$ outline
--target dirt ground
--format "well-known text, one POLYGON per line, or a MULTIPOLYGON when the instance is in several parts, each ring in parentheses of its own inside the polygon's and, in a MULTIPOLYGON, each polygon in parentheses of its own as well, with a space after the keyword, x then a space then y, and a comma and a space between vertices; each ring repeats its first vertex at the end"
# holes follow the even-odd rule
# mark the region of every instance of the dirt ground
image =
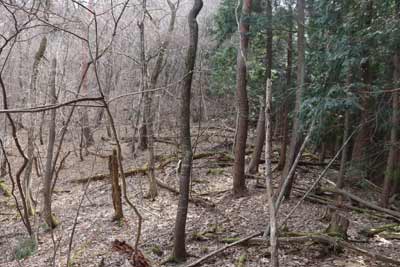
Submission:
MULTIPOLYGON (((90 182, 88 190, 84 196, 85 184, 72 181, 108 171, 108 159, 97 155, 110 155, 113 143, 105 137, 105 133, 98 131, 96 135, 96 145, 89 148, 90 153, 81 161, 76 150, 69 156, 61 172, 53 197, 53 211, 61 223, 53 232, 47 229, 37 216, 32 219, 39 238, 38 248, 34 255, 19 261, 15 259, 16 249, 27 236, 26 231, 15 208, 14 198, 0 196, 0 267, 35 267, 52 266, 53 257, 57 266, 65 266, 70 239, 75 219, 77 220, 72 246, 71 258, 72 266, 130 266, 123 257, 112 251, 111 244, 113 240, 118 239, 133 244, 136 237, 137 220, 133 212, 128 206, 124 205, 125 219, 121 222, 112 222, 114 212, 111 199, 111 186, 108 180, 90 182), (77 210, 82 197, 83 201, 77 218, 77 210)), ((255 186, 257 180, 249 179, 247 184, 249 189, 248 196, 238 199, 232 197, 230 190, 232 182, 231 167, 228 159, 221 165, 221 152, 229 152, 229 144, 223 145, 224 135, 233 135, 226 131, 210 127, 199 131, 193 128, 193 142, 196 146, 196 153, 219 151, 216 155, 195 160, 192 178, 192 195, 205 201, 190 204, 187 225, 187 244, 190 262, 225 245, 227 241, 263 230, 268 222, 268 215, 264 189, 255 186)), ((147 177, 142 175, 127 177, 129 197, 137 206, 144 219, 141 239, 140 248, 153 266, 160 266, 171 253, 173 241, 173 232, 178 198, 173 192, 159 188, 159 195, 155 201, 143 198, 147 191, 147 177)), ((312 242, 304 243, 281 243, 279 252, 281 266, 303 266, 314 267, 342 266, 351 267, 374 266, 391 266, 386 263, 379 262, 346 249, 338 254, 312 242)), ((373 218, 363 213, 342 209, 341 214, 350 220, 349 235, 349 242, 360 247, 396 259, 400 261, 399 240, 386 240, 378 235, 366 241, 365 237, 358 233, 361 229, 379 226, 393 222, 387 219, 373 218)), ((267 244, 235 246, 204 262, 202 266, 269 266, 269 249, 267 244)), ((322 232, 327 228, 328 222, 322 220, 327 207, 305 200, 289 220, 285 230, 297 232, 322 232)), ((301 197, 301 188, 306 189, 316 178, 323 168, 312 166, 299 168, 295 190, 292 198, 284 203, 280 211, 280 220, 286 215, 301 197)), ((137 152, 138 158, 132 158, 129 143, 123 141, 124 169, 141 167, 145 164, 147 155, 143 152, 137 152)), ((171 160, 170 164, 156 171, 157 178, 174 188, 178 186, 175 170, 176 160, 171 160)), ((156 142, 157 165, 177 151, 175 146, 162 141, 174 139, 165 135, 156 142)), ((368 200, 375 201, 377 193, 366 193, 365 189, 352 187, 352 192, 368 200)), ((34 196, 40 202, 41 178, 34 176, 34 196)), ((75 138, 69 136, 64 151, 73 150, 79 146, 75 138)), ((334 181, 337 172, 333 170, 326 175, 334 181)), ((44 161, 45 157, 45 145, 39 148, 44 161)), ((279 176, 275 173, 277 177, 274 182, 276 187, 279 176)), ((6 176, 5 181, 10 186, 9 180, 6 176)), ((167 262, 164 266, 174 266, 167 262)))

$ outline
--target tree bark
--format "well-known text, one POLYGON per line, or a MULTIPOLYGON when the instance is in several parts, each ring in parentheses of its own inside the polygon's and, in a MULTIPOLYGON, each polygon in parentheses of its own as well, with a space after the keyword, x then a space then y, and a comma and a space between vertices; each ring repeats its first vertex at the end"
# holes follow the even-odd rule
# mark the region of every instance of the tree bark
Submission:
POLYGON ((192 165, 192 151, 190 127, 190 112, 191 90, 197 50, 198 44, 198 24, 196 19, 203 6, 203 0, 194 0, 194 3, 188 17, 190 36, 189 46, 186 57, 185 72, 187 74, 184 79, 181 94, 180 117, 180 130, 181 146, 183 158, 182 158, 180 175, 179 179, 180 181, 179 185, 180 193, 177 211, 175 226, 173 257, 176 261, 182 261, 186 259, 187 255, 185 241, 185 232, 189 198, 190 181, 192 165))
MULTIPOLYGON (((144 150, 148 149, 148 135, 149 137, 148 128, 148 119, 151 108, 151 99, 149 93, 145 93, 148 89, 148 85, 147 76, 148 66, 146 57, 145 36, 145 28, 146 8, 147 2, 146 0, 142 0, 142 16, 141 20, 138 24, 140 35, 140 52, 141 74, 141 89, 144 93, 143 94, 144 103, 143 110, 143 114, 141 127, 139 129, 139 143, 138 147, 140 150, 144 150)), ((150 184, 150 191, 152 187, 150 184)))
MULTIPOLYGON (((52 109, 50 112, 50 118, 49 133, 47 150, 47 154, 43 187, 43 204, 42 215, 47 225, 51 228, 56 227, 58 223, 52 213, 52 207, 51 209, 52 202, 51 197, 52 197, 53 163, 53 156, 54 148, 56 133, 56 109, 52 109)), ((56 80, 57 62, 56 58, 53 58, 52 63, 51 77, 50 90, 50 104, 56 104, 57 100, 56 91, 56 80)))
MULTIPOLYGON (((288 123, 289 101, 289 97, 285 95, 283 105, 281 116, 282 128, 281 144, 280 153, 280 157, 278 165, 278 170, 283 170, 286 160, 287 149, 288 141, 288 123)), ((286 80, 287 90, 290 90, 292 82, 292 58, 293 36, 292 29, 293 25, 290 21, 289 28, 287 44, 288 45, 287 50, 287 61, 286 76, 286 80)), ((289 20, 292 21, 292 9, 289 5, 290 16, 289 20)))
MULTIPOLYGON (((390 142, 390 146, 385 174, 384 181, 383 190, 381 200, 381 207, 388 208, 389 204, 389 200, 391 196, 393 183, 394 179, 398 178, 398 167, 397 156, 399 152, 397 147, 398 145, 398 125, 400 116, 399 115, 399 93, 395 91, 392 95, 392 114, 391 123, 390 142)), ((400 81, 400 52, 396 52, 393 58, 394 68, 393 79, 394 77, 394 82, 398 84, 400 81)))
MULTIPOLYGON (((297 69, 297 79, 296 98, 293 123, 291 140, 290 142, 289 153, 282 173, 281 186, 284 180, 288 174, 295 159, 296 155, 299 150, 300 144, 299 146, 302 137, 301 130, 301 124, 299 116, 300 114, 300 109, 302 101, 302 97, 304 89, 305 67, 305 0, 297 0, 297 15, 298 33, 297 48, 298 52, 297 69)), ((284 194, 285 198, 289 198, 291 191, 292 185, 294 181, 294 174, 288 177, 289 181, 288 185, 285 190, 284 194)))
MULTIPOLYGON (((352 164, 356 169, 363 170, 363 166, 366 166, 365 158, 366 150, 370 138, 371 126, 369 122, 371 109, 370 100, 371 102, 370 94, 366 94, 362 94, 361 97, 360 103, 363 109, 361 113, 361 117, 360 122, 361 126, 359 131, 355 138, 352 153, 352 164)), ((362 81, 365 87, 366 91, 371 91, 372 75, 370 63, 368 45, 366 45, 363 52, 361 65, 360 67, 361 69, 362 81)), ((364 27, 369 28, 372 22, 373 10, 373 0, 368 0, 367 7, 365 19, 365 23, 364 27)))
POLYGON ((247 95, 247 72, 246 59, 248 51, 249 41, 249 36, 248 36, 250 27, 248 19, 251 13, 252 0, 244 0, 242 10, 242 14, 239 27, 240 32, 240 43, 237 55, 237 67, 236 80, 237 84, 236 93, 236 99, 238 107, 238 113, 236 138, 235 142, 234 153, 233 187, 233 193, 237 198, 245 195, 247 191, 245 180, 245 153, 247 136, 248 126, 248 117, 249 107, 247 95))
POLYGON ((272 174, 272 165, 271 161, 272 155, 272 121, 271 117, 272 93, 272 82, 268 78, 266 88, 266 106, 265 110, 266 132, 265 140, 266 144, 265 154, 266 162, 266 176, 267 196, 269 209, 270 225, 270 233, 271 255, 271 267, 279 267, 279 259, 277 237, 277 228, 276 213, 274 201, 273 197, 272 174))
MULTIPOLYGON (((258 172, 258 167, 260 163, 261 156, 264 143, 265 139, 265 112, 263 106, 260 109, 259 118, 257 123, 256 138, 255 148, 252 155, 251 160, 249 164, 248 171, 250 174, 254 174, 258 172)), ((266 80, 271 79, 272 63, 273 52, 272 49, 273 34, 272 27, 272 0, 267 0, 267 6, 266 11, 267 21, 266 30, 267 28, 266 45, 266 70, 265 77, 266 75, 266 80)), ((265 102, 265 93, 263 97, 265 102)))
MULTIPOLYGON (((341 153, 341 158, 339 174, 336 183, 336 187, 340 189, 342 189, 344 185, 346 169, 347 160, 348 152, 348 144, 347 140, 349 136, 350 124, 350 113, 349 109, 346 109, 345 114, 344 126, 343 133, 343 149, 341 153)), ((337 196, 337 205, 340 206, 342 202, 342 197, 339 193, 337 196)))
MULTIPOLYGON (((88 109, 83 107, 82 111, 80 121, 82 129, 83 141, 83 146, 86 148, 94 144, 94 140, 92 132, 90 128, 89 122, 89 118, 88 109)), ((88 53, 90 53, 90 51, 88 51, 87 44, 83 42, 82 73, 83 80, 82 87, 82 95, 85 96, 88 94, 88 83, 87 72, 85 68, 89 60, 88 59, 88 53)), ((89 9, 93 9, 93 0, 89 0, 88 5, 89 9)))
MULTIPOLYGON (((28 161, 25 169, 24 176, 23 189, 25 196, 26 205, 29 215, 34 215, 35 213, 34 201, 33 200, 31 190, 32 176, 31 178, 34 155, 34 142, 36 114, 29 114, 29 123, 27 137, 27 143, 28 147, 27 152, 28 161)), ((37 81, 39 74, 39 70, 40 64, 44 56, 47 46, 47 38, 44 36, 41 40, 39 47, 35 54, 30 85, 29 99, 30 105, 35 106, 36 104, 37 81)))
POLYGON ((121 197, 121 188, 119 182, 119 178, 118 171, 119 169, 118 165, 117 150, 113 149, 112 155, 109 158, 109 165, 110 173, 112 188, 112 198, 114 210, 114 214, 113 221, 118 221, 122 219, 123 217, 123 213, 121 197))

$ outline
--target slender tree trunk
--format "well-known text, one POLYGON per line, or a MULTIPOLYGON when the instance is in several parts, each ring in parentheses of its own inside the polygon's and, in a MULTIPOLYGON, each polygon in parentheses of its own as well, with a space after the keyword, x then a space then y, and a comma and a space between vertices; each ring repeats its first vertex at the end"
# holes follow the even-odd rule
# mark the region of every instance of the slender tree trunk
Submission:
POLYGON ((150 115, 149 113, 151 109, 151 98, 149 93, 144 92, 148 90, 147 72, 148 66, 146 57, 145 36, 145 24, 144 24, 146 16, 146 6, 147 0, 142 0, 142 16, 141 20, 138 24, 140 35, 140 50, 141 72, 141 88, 143 92, 143 99, 144 101, 142 123, 139 129, 139 143, 138 147, 140 150, 144 150, 148 149, 148 136, 149 138, 148 129, 148 118, 150 115))
POLYGON ((150 198, 154 200, 158 194, 156 181, 155 177, 155 173, 154 146, 153 125, 152 94, 153 93, 147 92, 149 88, 148 83, 148 66, 146 57, 145 36, 145 20, 146 16, 147 0, 142 0, 142 17, 141 21, 138 25, 140 30, 140 56, 142 67, 141 71, 142 79, 142 88, 144 100, 143 117, 143 122, 141 130, 139 145, 139 149, 148 149, 148 162, 149 170, 148 174, 149 182, 149 191, 146 197, 150 198))
MULTIPOLYGON (((298 34, 297 47, 298 51, 297 70, 297 80, 296 97, 294 115, 293 123, 292 132, 290 143, 289 152, 282 174, 281 185, 282 187, 282 183, 288 174, 295 159, 297 153, 298 153, 302 136, 301 131, 301 124, 299 116, 302 99, 303 92, 304 88, 305 68, 305 0, 297 0, 297 13, 298 34)), ((294 175, 288 178, 289 182, 284 193, 285 198, 289 198, 291 191, 292 185, 294 181, 294 175)))
MULTIPOLYGON (((34 215, 35 209, 33 203, 34 203, 31 192, 31 188, 32 178, 31 176, 34 157, 34 130, 36 118, 36 114, 31 113, 33 114, 29 114, 29 126, 27 135, 28 137, 27 143, 28 143, 27 155, 28 159, 24 174, 23 191, 24 191, 26 204, 29 215, 34 215)), ((42 37, 38 50, 35 55, 34 61, 32 69, 31 83, 30 87, 29 98, 30 105, 35 106, 36 102, 37 82, 39 71, 40 63, 42 60, 47 47, 47 37, 42 37)))
MULTIPOLYGON (((381 207, 388 208, 389 204, 389 200, 391 196, 393 183, 394 180, 398 174, 398 167, 397 156, 399 152, 397 147, 398 145, 398 136, 399 112, 399 100, 400 100, 398 91, 392 94, 392 112, 391 125, 390 142, 390 146, 386 169, 385 173, 383 189, 381 200, 381 207)), ((394 68, 394 82, 399 85, 400 79, 400 53, 397 51, 393 58, 394 68)))
MULTIPOLYGON (((148 158, 149 166, 149 173, 148 171, 150 185, 149 196, 153 199, 158 195, 156 179, 154 169, 155 171, 154 138, 154 120, 155 114, 153 104, 154 92, 149 92, 145 94, 145 104, 144 115, 146 124, 147 132, 147 136, 149 159, 148 158)), ((171 10, 171 17, 167 37, 161 45, 156 61, 154 68, 151 75, 149 89, 152 90, 156 88, 157 84, 158 78, 162 70, 164 61, 165 54, 170 42, 170 38, 173 32, 175 24, 176 18, 177 6, 179 5, 179 1, 176 6, 169 0, 168 3, 171 10)))
MULTIPOLYGON (((118 74, 114 74, 113 49, 111 46, 110 50, 110 54, 109 54, 105 68, 105 80, 104 94, 107 100, 108 99, 111 91, 112 90, 114 90, 115 83, 117 83, 119 79, 114 77, 117 76, 118 78, 118 74)), ((102 107, 97 113, 95 117, 95 128, 98 128, 101 124, 102 120, 104 116, 104 110, 102 107)), ((111 132, 108 128, 109 128, 109 125, 107 125, 107 132, 108 136, 111 137, 111 132)))
MULTIPOLYGON (((259 120, 258 118, 256 133, 256 138, 255 149, 252 155, 251 160, 249 164, 248 171, 249 173, 254 174, 258 172, 258 165, 259 167, 263 147, 265 139, 265 113, 263 107, 260 107, 259 120)), ((266 70, 265 77, 266 75, 266 80, 271 79, 272 63, 273 54, 272 47, 273 36, 272 25, 272 0, 267 0, 267 6, 266 11, 267 21, 266 30, 267 28, 266 41, 266 70)), ((265 101, 265 95, 263 97, 265 101)))
POLYGON ((276 213, 275 206, 273 198, 272 173, 272 165, 271 161, 272 155, 272 121, 271 117, 272 93, 272 83, 270 79, 267 80, 266 93, 265 117, 266 119, 266 134, 265 138, 266 146, 265 152, 266 164, 266 174, 267 196, 269 209, 270 225, 270 233, 271 255, 271 267, 278 267, 279 265, 278 243, 277 240, 277 230, 276 213))
MULTIPOLYGON (((94 140, 92 132, 90 128, 89 121, 89 116, 87 107, 82 109, 81 120, 82 134, 84 139, 83 146, 86 148, 94 144, 94 140)), ((88 59, 88 53, 90 53, 90 51, 88 51, 87 44, 83 42, 83 47, 82 68, 83 81, 82 88, 82 95, 84 95, 88 94, 88 80, 85 68, 89 60, 88 59)), ((89 1, 88 5, 89 9, 93 9, 93 0, 89 0, 89 1)))
POLYGON ((249 43, 249 37, 248 35, 250 27, 247 17, 250 16, 251 12, 252 0, 244 0, 242 10, 242 14, 239 27, 240 33, 240 43, 237 58, 237 67, 236 80, 237 84, 236 93, 236 99, 238 107, 238 114, 236 138, 235 142, 234 151, 233 190, 233 194, 237 197, 244 196, 247 191, 245 180, 245 153, 247 136, 248 126, 248 115, 249 107, 247 95, 247 70, 246 61, 249 43))
MULTIPOLYGON (((288 139, 288 123, 289 101, 289 97, 285 96, 283 101, 283 107, 281 115, 282 129, 281 144, 280 153, 280 157, 278 165, 278 170, 283 170, 286 160, 287 149, 288 139)), ((286 78, 286 82, 288 93, 291 87, 292 79, 292 53, 293 39, 292 26, 292 22, 288 25, 290 25, 288 35, 287 46, 288 44, 287 53, 287 61, 286 78)), ((292 9, 290 5, 289 8, 290 14, 292 14, 292 9)), ((291 22, 291 15, 289 19, 291 22)))
POLYGON ((176 261, 182 261, 186 259, 187 255, 185 241, 185 232, 188 207, 190 183, 192 164, 192 151, 190 127, 190 111, 191 89, 196 58, 196 54, 198 45, 198 26, 196 18, 203 6, 203 0, 194 0, 194 3, 188 17, 188 21, 190 34, 190 42, 186 57, 185 72, 187 74, 184 79, 181 93, 180 116, 180 133, 182 153, 183 156, 181 164, 179 190, 180 188, 180 193, 177 211, 175 226, 173 257, 176 261))
MULTIPOLYGON (((343 149, 341 153, 341 158, 339 174, 336 183, 336 187, 340 189, 342 189, 344 185, 345 177, 348 152, 348 147, 347 140, 349 136, 350 124, 350 113, 349 109, 346 109, 345 114, 344 126, 343 133, 343 149)), ((342 201, 342 195, 338 193, 337 198, 337 202, 338 206, 340 206, 342 201)))
MULTIPOLYGON (((56 133, 56 109, 50 110, 49 134, 48 139, 47 154, 43 187, 43 206, 42 215, 47 225, 52 228, 56 227, 58 223, 52 213, 52 199, 51 201, 52 193, 53 167, 53 156, 54 148, 56 133)), ((53 58, 52 63, 51 77, 50 90, 50 104, 57 104, 56 87, 56 80, 57 62, 56 58, 53 58)))
MULTIPOLYGON (((354 142, 352 153, 352 163, 355 168, 362 170, 366 164, 365 160, 366 150, 367 149, 371 131, 371 126, 369 122, 370 117, 371 107, 370 100, 371 102, 370 94, 362 94, 360 103, 363 109, 361 113, 361 117, 360 121, 361 127, 356 136, 354 142)), ((361 69, 362 81, 367 91, 371 90, 372 77, 372 73, 370 63, 370 53, 368 49, 368 45, 367 43, 362 54, 363 59, 361 63, 361 69)), ((373 10, 373 0, 368 0, 367 7, 365 19, 365 28, 369 28, 372 22, 373 10)))

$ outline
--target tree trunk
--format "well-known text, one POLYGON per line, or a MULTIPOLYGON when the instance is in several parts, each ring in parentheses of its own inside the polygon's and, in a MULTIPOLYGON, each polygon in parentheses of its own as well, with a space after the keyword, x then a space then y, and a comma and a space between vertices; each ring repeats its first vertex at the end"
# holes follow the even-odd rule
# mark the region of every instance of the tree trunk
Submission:
POLYGON ((147 64, 145 46, 145 27, 144 22, 146 15, 146 0, 142 0, 142 17, 141 21, 138 25, 140 33, 140 50, 141 72, 141 88, 144 93, 142 93, 144 101, 142 123, 139 129, 139 142, 138 147, 140 150, 144 150, 148 149, 148 124, 147 126, 150 109, 151 99, 148 92, 144 92, 148 90, 147 77, 147 64))
MULTIPOLYGON (((366 152, 366 148, 368 147, 369 137, 370 139, 371 126, 369 122, 370 116, 370 94, 366 93, 361 95, 361 99, 360 103, 362 107, 361 118, 360 122, 361 126, 359 131, 355 138, 352 153, 352 165, 357 169, 361 170, 366 169, 362 166, 366 166, 365 158, 366 152)), ((365 91, 371 91, 372 75, 370 64, 368 46, 365 45, 362 57, 361 68, 362 81, 366 89, 365 91)), ((372 21, 373 5, 373 1, 369 0, 367 4, 367 9, 365 19, 365 28, 370 27, 372 21)))
POLYGON ((112 155, 109 158, 109 167, 111 180, 112 188, 112 198, 114 210, 114 214, 113 221, 118 221, 122 219, 123 217, 123 213, 121 197, 121 188, 119 182, 119 177, 118 172, 119 168, 118 164, 117 151, 116 149, 113 149, 112 155))
MULTIPOLYGON (((27 143, 28 147, 27 155, 28 159, 24 174, 23 190, 25 195, 25 199, 28 212, 29 215, 34 215, 35 209, 33 204, 34 202, 32 197, 31 188, 31 178, 34 155, 34 130, 36 118, 36 114, 31 113, 33 114, 29 114, 29 126, 27 135, 28 137, 27 143)), ((37 82, 39 71, 40 63, 44 56, 47 46, 47 37, 42 37, 38 50, 35 55, 32 71, 31 82, 30 86, 29 99, 30 105, 35 106, 36 104, 37 82)))
MULTIPOLYGON (((381 203, 381 207, 388 208, 389 204, 389 200, 391 196, 393 183, 394 179, 398 178, 398 167, 397 156, 399 152, 397 147, 398 145, 398 134, 399 112, 399 93, 395 91, 392 95, 392 114, 391 123, 390 142, 390 146, 386 169, 385 173, 383 190, 382 194, 381 203)), ((393 58, 394 68, 394 74, 393 72, 394 81, 397 85, 400 81, 400 53, 397 51, 393 58)))
POLYGON ((203 0, 194 0, 194 3, 188 17, 188 21, 190 34, 189 37, 190 39, 189 46, 186 57, 185 72, 187 74, 184 79, 181 93, 180 114, 180 133, 182 154, 183 156, 181 164, 179 190, 180 188, 180 193, 176 217, 174 239, 173 258, 177 261, 182 261, 186 259, 187 255, 185 241, 185 232, 188 207, 190 183, 192 164, 192 151, 190 127, 190 110, 191 90, 193 77, 193 73, 195 65, 198 42, 198 26, 196 18, 203 6, 203 0))
MULTIPOLYGON (((287 149, 288 137, 288 123, 289 101, 289 97, 285 95, 283 105, 281 116, 282 129, 281 144, 280 153, 280 157, 278 165, 278 170, 283 170, 286 160, 287 149)), ((287 59, 286 80, 287 90, 290 90, 292 81, 291 77, 292 75, 292 50, 293 42, 292 23, 290 23, 287 44, 288 45, 287 52, 287 59)), ((290 14, 292 11, 291 5, 289 6, 290 14)), ((291 20, 291 16, 289 19, 291 20)))
POLYGON ((251 13, 252 0, 244 0, 242 10, 242 14, 240 22, 240 44, 237 55, 237 67, 236 80, 237 84, 236 93, 236 99, 238 107, 238 113, 236 138, 235 142, 234 153, 233 188, 233 193, 237 198, 245 195, 247 191, 245 180, 245 154, 248 125, 248 117, 249 107, 247 95, 247 70, 246 61, 249 43, 249 35, 248 37, 250 26, 247 18, 251 13))
MULTIPOLYGON (((53 163, 53 156, 54 148, 56 133, 56 109, 50 110, 49 134, 48 139, 47 154, 43 187, 43 206, 42 215, 47 225, 51 228, 56 227, 58 223, 52 213, 52 207, 51 209, 52 202, 51 197, 52 197, 53 163)), ((57 63, 56 58, 53 58, 52 63, 51 77, 50 90, 50 104, 53 105, 57 103, 56 88, 56 79, 57 63)))
MULTIPOLYGON (((345 113, 345 117, 343 135, 343 149, 341 153, 341 158, 339 174, 336 183, 336 187, 340 189, 342 189, 344 185, 345 176, 347 160, 348 152, 348 144, 347 140, 349 136, 350 122, 350 113, 349 109, 346 109, 345 113)), ((339 194, 337 194, 337 205, 340 206, 342 202, 342 196, 339 194)))
MULTIPOLYGON (((255 149, 252 154, 250 163, 249 164, 248 171, 250 174, 254 174, 258 172, 258 167, 260 163, 261 156, 264 143, 265 139, 265 112, 263 107, 260 107, 259 118, 257 124, 255 149)), ((266 70, 265 77, 266 75, 266 80, 271 79, 272 63, 273 52, 272 49, 273 34, 272 27, 272 0, 267 0, 267 6, 266 11, 267 21, 266 30, 267 28, 266 43, 266 70)), ((264 100, 263 103, 265 103, 265 94, 263 95, 264 100)))
MULTIPOLYGON (((297 70, 297 80, 296 97, 293 122, 292 133, 289 150, 289 153, 282 173, 281 186, 284 180, 288 174, 295 159, 296 155, 299 150, 302 135, 300 131, 301 127, 301 124, 299 116, 302 99, 303 92, 304 88, 305 68, 305 0, 297 0, 297 13, 298 34, 297 47, 298 51, 297 70)), ((294 175, 291 175, 291 177, 288 177, 289 181, 288 185, 285 190, 284 194, 285 198, 289 198, 291 191, 292 185, 294 181, 294 175)))
POLYGON ((338 213, 334 212, 331 217, 331 220, 329 225, 327 229, 326 228, 326 233, 331 236, 338 237, 346 240, 348 236, 347 233, 349 225, 349 220, 338 213))
POLYGON ((271 255, 271 267, 279 267, 279 259, 277 237, 277 228, 276 213, 275 206, 273 198, 272 173, 272 165, 271 161, 272 155, 272 121, 271 117, 272 93, 272 83, 270 79, 268 79, 266 89, 266 106, 265 110, 266 128, 267 126, 265 139, 266 145, 265 153, 266 163, 266 176, 267 196, 269 209, 270 225, 270 233, 271 255))
MULTIPOLYGON (((82 129, 83 141, 83 146, 86 148, 94 144, 94 140, 92 132, 90 128, 89 122, 89 118, 88 109, 83 107, 80 121, 82 129)), ((88 51, 87 44, 83 42, 82 73, 83 78, 82 91, 82 95, 85 96, 88 94, 88 81, 87 74, 85 68, 89 60, 88 59, 88 53, 90 53, 90 51, 88 51)), ((89 0, 89 1, 88 5, 89 9, 93 9, 93 0, 89 0)))
MULTIPOLYGON (((116 85, 118 81, 119 72, 115 73, 114 75, 113 48, 111 45, 109 56, 108 54, 107 62, 105 65, 105 86, 103 91, 105 96, 107 100, 108 99, 111 91, 114 90, 116 85)), ((102 108, 100 109, 99 109, 95 117, 95 126, 93 127, 97 128, 100 127, 102 120, 104 116, 104 109, 102 108)), ((111 132, 109 128, 109 127, 108 123, 106 127, 108 137, 111 137, 111 132)))

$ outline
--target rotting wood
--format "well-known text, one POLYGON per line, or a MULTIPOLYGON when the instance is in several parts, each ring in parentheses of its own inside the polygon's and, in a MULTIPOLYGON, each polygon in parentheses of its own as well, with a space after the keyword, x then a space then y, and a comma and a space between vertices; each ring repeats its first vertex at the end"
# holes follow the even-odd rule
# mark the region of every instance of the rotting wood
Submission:
POLYGON ((332 216, 331 217, 330 223, 327 229, 326 228, 326 233, 331 236, 339 237, 346 240, 348 237, 347 233, 349 226, 349 220, 337 212, 333 212, 332 216))
POLYGON ((118 166, 117 152, 114 148, 111 156, 109 156, 109 166, 111 178, 112 190, 112 197, 113 205, 115 213, 113 219, 113 221, 118 221, 122 219, 123 218, 123 214, 121 196, 121 188, 119 183, 118 166))

